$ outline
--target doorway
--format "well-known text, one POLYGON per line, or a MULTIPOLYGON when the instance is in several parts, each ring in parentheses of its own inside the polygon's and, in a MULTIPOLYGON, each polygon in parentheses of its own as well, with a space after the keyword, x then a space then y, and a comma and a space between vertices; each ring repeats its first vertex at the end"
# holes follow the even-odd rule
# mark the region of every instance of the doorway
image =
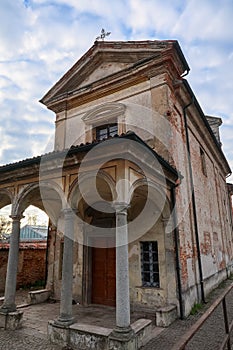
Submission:
POLYGON ((115 247, 103 248, 92 247, 92 304, 98 304, 112 306, 116 306, 116 251, 115 247))

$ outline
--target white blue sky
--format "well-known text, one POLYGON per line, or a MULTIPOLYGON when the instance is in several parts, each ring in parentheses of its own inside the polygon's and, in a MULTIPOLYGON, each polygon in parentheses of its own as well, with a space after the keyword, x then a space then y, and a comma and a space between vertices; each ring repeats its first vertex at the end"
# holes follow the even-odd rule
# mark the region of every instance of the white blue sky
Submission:
MULTIPOLYGON (((87 0, 0 0, 0 7, 0 164, 8 163, 47 152, 49 139, 53 135, 55 115, 38 102, 39 100, 50 88, 80 57, 88 48, 92 46, 102 27, 111 32, 110 40, 136 40, 177 39, 189 64, 191 71, 187 77, 205 114, 219 116, 223 119, 224 124, 221 128, 221 134, 223 149, 232 168, 233 168, 233 27, 233 0, 87 0)), ((233 180, 233 176, 227 180, 233 180)))

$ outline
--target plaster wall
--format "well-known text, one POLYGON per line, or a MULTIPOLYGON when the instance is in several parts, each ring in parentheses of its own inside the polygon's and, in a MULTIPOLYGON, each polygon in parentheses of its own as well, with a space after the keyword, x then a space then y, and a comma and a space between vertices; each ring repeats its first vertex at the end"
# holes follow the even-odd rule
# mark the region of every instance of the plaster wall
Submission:
POLYGON ((130 295, 131 303, 136 306, 138 305, 148 307, 159 307, 164 306, 170 303, 177 303, 176 290, 175 268, 174 249, 173 240, 169 243, 165 236, 164 222, 161 217, 160 220, 153 226, 151 230, 144 235, 138 240, 129 245, 129 264, 130 286, 130 295), (141 268, 141 259, 140 242, 144 241, 158 241, 158 247, 159 268, 160 282, 160 288, 148 287, 142 287, 141 268))

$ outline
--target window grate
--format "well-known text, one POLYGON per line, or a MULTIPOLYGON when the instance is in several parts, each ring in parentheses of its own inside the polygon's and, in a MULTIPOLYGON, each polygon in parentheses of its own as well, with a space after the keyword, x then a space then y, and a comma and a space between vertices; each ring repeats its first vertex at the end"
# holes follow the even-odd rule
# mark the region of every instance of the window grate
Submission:
POLYGON ((158 287, 160 286, 159 277, 159 272, 158 251, 158 246, 157 241, 153 241, 149 242, 147 241, 145 242, 141 242, 141 262, 142 282, 142 286, 154 287, 158 287))

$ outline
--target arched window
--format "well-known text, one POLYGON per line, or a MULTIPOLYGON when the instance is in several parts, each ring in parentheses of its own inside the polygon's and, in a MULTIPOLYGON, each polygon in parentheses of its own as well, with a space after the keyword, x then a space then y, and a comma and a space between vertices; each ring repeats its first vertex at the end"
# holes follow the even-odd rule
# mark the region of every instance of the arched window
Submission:
POLYGON ((95 139, 100 140, 113 136, 117 134, 121 134, 125 132, 125 110, 126 108, 124 104, 112 102, 97 106, 86 113, 82 118, 82 119, 85 124, 86 142, 90 142, 95 139))

